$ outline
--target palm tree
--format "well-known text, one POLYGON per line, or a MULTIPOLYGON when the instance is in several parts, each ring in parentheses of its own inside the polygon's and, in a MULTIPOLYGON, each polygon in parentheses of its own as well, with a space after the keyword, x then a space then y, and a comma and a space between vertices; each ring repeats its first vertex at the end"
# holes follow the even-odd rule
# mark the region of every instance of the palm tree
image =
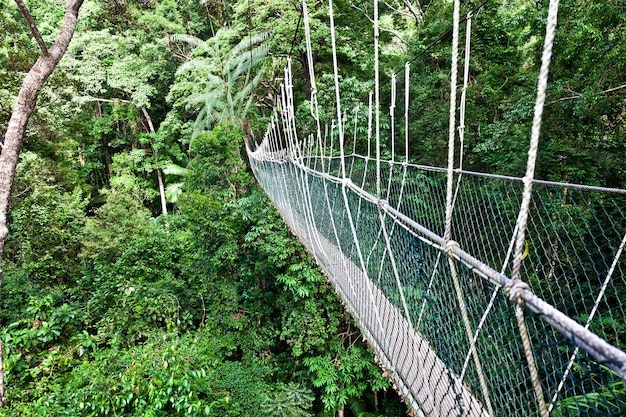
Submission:
POLYGON ((190 97, 187 104, 188 108, 198 108, 199 112, 194 125, 192 139, 212 128, 215 124, 230 121, 241 124, 245 120, 255 96, 254 91, 263 75, 262 61, 266 58, 269 50, 268 46, 262 43, 269 37, 267 33, 256 34, 241 39, 239 43, 231 48, 229 40, 233 37, 234 29, 228 28, 221 28, 213 37, 205 41, 191 35, 172 35, 171 40, 175 42, 184 42, 193 47, 197 55, 209 55, 192 59, 179 66, 178 74, 195 68, 208 69, 208 73, 205 91, 190 97))

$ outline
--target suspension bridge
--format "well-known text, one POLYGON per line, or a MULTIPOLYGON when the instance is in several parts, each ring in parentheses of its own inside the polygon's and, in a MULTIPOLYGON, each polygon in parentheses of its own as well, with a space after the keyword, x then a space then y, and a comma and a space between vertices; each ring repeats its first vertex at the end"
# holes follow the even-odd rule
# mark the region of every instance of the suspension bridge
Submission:
MULTIPOLYGON (((550 2, 526 174, 520 178, 465 171, 454 149, 463 149, 465 95, 468 73, 471 14, 467 16, 463 81, 458 82, 460 8, 458 0, 454 4, 448 157, 448 167, 424 166, 411 163, 409 156, 409 63, 404 70, 404 80, 391 79, 390 138, 396 138, 395 127, 405 122, 405 155, 394 152, 388 160, 381 157, 379 67, 375 63, 375 89, 369 96, 367 138, 358 138, 356 126, 348 126, 341 104, 338 67, 334 53, 335 119, 324 127, 320 121, 306 1, 301 4, 312 88, 311 114, 317 125, 313 134, 301 138, 295 112, 291 65, 288 61, 277 109, 260 144, 248 144, 248 154, 255 176, 288 224, 327 275, 398 390, 418 416, 473 416, 626 415, 626 341, 620 332, 626 317, 620 298, 626 291, 626 266, 621 256, 626 242, 626 190, 542 181, 533 177, 559 1, 550 2), (395 115, 397 84, 404 82, 404 114, 395 115), (367 141, 367 155, 356 153, 357 140, 367 141), (462 94, 457 104, 457 88, 462 94)), ((377 3, 374 7, 375 57, 378 52, 377 3)), ((336 50, 331 0, 329 6, 332 49, 336 50)))

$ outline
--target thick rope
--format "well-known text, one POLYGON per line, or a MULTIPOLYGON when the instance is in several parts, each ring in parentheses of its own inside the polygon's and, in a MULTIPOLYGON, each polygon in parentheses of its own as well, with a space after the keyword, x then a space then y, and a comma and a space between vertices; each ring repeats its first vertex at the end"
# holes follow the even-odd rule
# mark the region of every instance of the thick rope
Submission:
POLYGON ((490 415, 494 415, 486 382, 479 357, 473 343, 474 339, 467 309, 456 269, 455 260, 450 252, 454 246, 459 245, 451 239, 452 216, 454 204, 453 189, 454 161, 454 151, 456 131, 456 94, 458 74, 458 55, 460 15, 460 0, 455 0, 454 4, 453 21, 453 35, 452 44, 450 100, 448 155, 446 199, 446 211, 444 237, 446 243, 445 250, 448 257, 449 267, 466 333, 474 361, 484 399, 490 415))
POLYGON ((460 9, 460 0, 455 0, 454 4, 453 25, 453 30, 451 66, 449 123, 448 153, 447 176, 446 201, 446 209, 444 239, 447 241, 451 239, 452 211, 453 211, 453 181, 454 159, 455 134, 456 116, 456 96, 458 72, 458 55, 459 33, 460 9))
MULTIPOLYGON (((333 6, 332 0, 329 0, 329 14, 331 38, 335 84, 336 95, 337 119, 341 158, 342 186, 342 193, 346 212, 356 251, 358 255, 361 270, 368 277, 367 267, 365 263, 353 220, 346 189, 351 180, 345 177, 345 159, 343 145, 343 126, 341 118, 338 68, 334 25, 333 6)), ((373 291, 371 287, 372 283, 368 279, 367 287, 371 302, 374 309, 377 322, 385 339, 388 342, 386 335, 386 330, 381 321, 379 309, 374 300, 373 291)), ((379 117, 377 108, 377 119, 379 117)))
POLYGON ((391 93, 390 116, 391 140, 391 161, 395 161, 395 118, 396 96, 397 83, 396 80, 396 74, 392 74, 391 81, 391 93))
POLYGON ((463 85, 460 102, 459 123, 458 130, 460 143, 459 168, 462 171, 463 163, 464 142, 465 124, 466 102, 466 97, 469 80, 470 60, 471 40, 472 16, 470 12, 466 17, 466 30, 465 47, 464 66, 463 85))
MULTIPOLYGON (((487 306, 475 331, 473 340, 474 340, 473 348, 475 348, 475 344, 479 334, 483 327, 487 317, 491 311, 495 303, 496 298, 502 287, 498 285, 496 285, 492 293, 488 306, 487 306)), ((504 274, 510 260, 513 250, 514 243, 515 242, 511 241, 508 248, 507 253, 500 272, 504 274)), ((468 352, 462 370, 460 378, 463 379, 469 360, 471 352, 468 352)), ((516 234, 517 227, 514 232, 516 234)))
POLYGON ((516 310, 516 315, 533 386, 536 396, 541 416, 547 417, 548 413, 541 385, 539 379, 527 329, 525 324, 522 292, 527 285, 521 281, 520 274, 522 255, 525 248, 525 238, 536 162, 543 110, 545 101, 549 71, 551 59, 553 42, 556 29, 559 0, 550 0, 544 46, 538 82, 537 93, 526 172, 524 179, 524 188, 521 206, 517 222, 518 230, 516 238, 516 247, 512 271, 512 282, 506 289, 509 293, 509 297, 517 303, 516 310))
POLYGON ((379 50, 379 22, 378 18, 379 6, 378 0, 374 0, 374 13, 373 18, 374 40, 374 66, 375 88, 374 95, 375 93, 375 129, 376 151, 376 195, 379 199, 381 196, 380 181, 381 177, 380 166, 380 98, 379 50))
POLYGON ((459 150, 459 162, 458 175, 452 203, 452 209, 455 206, 458 195, 463 174, 464 137, 465 129, 466 92, 468 87, 470 63, 471 37, 471 11, 466 17, 466 27, 465 50, 464 64, 463 87, 460 101, 459 122, 458 130, 460 143, 459 150))
POLYGON ((334 19, 333 7, 332 0, 329 0, 329 17, 331 37, 333 68, 335 91, 337 123, 341 161, 341 169, 342 177, 346 179, 344 143, 344 133, 341 109, 340 89, 339 80, 336 43, 334 19))
MULTIPOLYGON (((410 92, 410 64, 408 61, 405 65, 405 116, 405 164, 409 163, 409 114, 410 92)), ((404 168, 406 169, 406 164, 404 168)))

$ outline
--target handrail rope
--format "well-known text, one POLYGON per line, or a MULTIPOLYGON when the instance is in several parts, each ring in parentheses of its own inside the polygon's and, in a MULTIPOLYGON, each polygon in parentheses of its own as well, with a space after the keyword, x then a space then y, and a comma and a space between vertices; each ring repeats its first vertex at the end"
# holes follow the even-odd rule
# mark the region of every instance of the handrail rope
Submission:
MULTIPOLYGON (((388 202, 390 198, 391 190, 393 175, 393 168, 394 164, 389 164, 389 173, 388 177, 387 186, 385 190, 385 196, 379 196, 380 199, 388 202)), ((383 229, 385 225, 381 225, 378 232, 377 236, 370 252, 370 256, 376 248, 376 246, 384 232, 387 233, 383 229)), ((380 263, 381 266, 383 265, 386 255, 387 247, 382 255, 380 263)), ((379 270, 379 281, 383 272, 382 267, 379 270)), ((368 257, 368 263, 369 261, 369 255, 368 257)))
MULTIPOLYGON (((564 182, 552 181, 533 179, 531 184, 565 188, 582 191, 600 192, 604 193, 626 195, 626 188, 615 188, 580 184, 564 182)), ((456 174, 460 174, 515 182, 523 182, 524 178, 503 175, 464 170, 455 169, 452 171, 456 174)), ((407 166, 426 171, 443 173, 447 172, 447 168, 410 163, 407 166)), ((364 155, 357 154, 352 155, 358 158, 372 160, 373 158, 369 158, 364 155)), ((404 164, 402 162, 398 162, 386 161, 386 162, 398 165, 404 164)))
MULTIPOLYGON (((326 147, 326 143, 324 144, 324 148, 327 149, 330 155, 333 155, 334 147, 334 140, 335 124, 335 120, 334 117, 331 121, 330 130, 328 136, 329 140, 329 144, 330 143, 328 148, 326 147)), ((328 167, 328 172, 330 172, 331 166, 330 168, 330 163, 328 167)), ((344 158, 341 155, 339 156, 340 160, 344 158)))
MULTIPOLYGON (((471 12, 465 17, 466 25, 465 51, 464 68, 464 77, 460 105, 459 124, 458 129, 460 142, 459 171, 462 171, 463 165, 464 136, 465 106, 466 96, 469 74, 470 42, 471 36, 471 12)), ((468 351, 467 358, 468 360, 470 355, 474 357, 475 364, 479 372, 480 383, 484 393, 487 392, 481 365, 477 357, 475 344, 477 340, 478 328, 473 337, 469 336, 470 342, 470 348, 468 351)), ((459 172, 450 211, 455 206, 460 188, 462 174, 459 172)), ((490 415, 494 415, 488 395, 485 396, 490 415)), ((451 267, 455 288, 457 289, 456 269, 451 267)), ((469 320, 465 322, 466 330, 469 329, 468 335, 472 333, 469 320)), ((466 362, 461 373, 461 380, 463 379, 467 362, 466 362)), ((461 308, 462 314, 465 307, 462 298, 458 298, 463 305, 461 308)), ((462 293, 459 285, 457 295, 462 293)), ((452 166, 454 163, 454 157, 452 157, 452 166)), ((450 164, 447 171, 450 172, 450 164)), ((450 223, 452 214, 450 212, 450 223)), ((454 147, 454 143, 452 143, 451 147, 454 147)), ((432 276, 431 281, 430 285, 432 285, 432 276)), ((452 88, 456 89, 456 85, 452 88)), ((439 252, 438 256, 442 255, 439 252)), ((495 294, 492 298, 494 300, 495 294)))
POLYGON ((384 211, 380 209, 378 212, 383 234, 385 240, 386 246, 386 254, 387 252, 392 266, 393 273, 400 296, 406 319, 412 329, 413 329, 413 323, 410 315, 403 288, 400 278, 395 259, 395 257, 391 249, 391 244, 389 236, 387 230, 385 222, 384 211))
MULTIPOLYGON (((306 173, 299 169, 295 176, 300 182, 303 190, 302 197, 304 201, 302 202, 304 214, 309 235, 313 237, 317 236, 317 228, 314 217, 309 188, 309 184, 306 178, 306 173)), ((287 100, 288 110, 287 115, 290 121, 290 133, 295 137, 296 131, 295 110, 293 88, 293 76, 291 64, 291 58, 288 58, 288 64, 285 79, 287 87, 287 100)), ((302 149, 301 144, 297 142, 297 136, 290 145, 295 149, 295 157, 303 161, 302 149)), ((313 250, 316 261, 320 261, 317 257, 317 252, 313 250)), ((321 246, 319 239, 316 243, 321 246)))
POLYGON ((452 190, 453 184, 454 155, 456 116, 456 95, 458 71, 458 51, 460 0, 454 0, 454 5, 453 20, 454 22, 451 57, 451 68, 449 110, 449 127, 448 144, 447 167, 446 204, 445 220, 444 239, 447 241, 451 239, 451 234, 453 202, 453 194, 452 190))
MULTIPOLYGON (((310 112, 316 123, 316 132, 318 143, 320 147, 320 155, 322 155, 322 141, 317 94, 317 88, 313 62, 311 37, 310 30, 310 25, 307 5, 306 0, 302 0, 302 7, 301 12, 303 17, 305 32, 305 39, 309 77, 311 91, 310 108, 310 112)), ((325 168, 322 161, 322 171, 325 168)))
POLYGON ((441 257, 442 251, 438 251, 437 256, 434 267, 433 267, 429 282, 426 291, 425 295, 422 299, 422 303, 419 314, 417 324, 415 329, 419 331, 423 315, 429 295, 433 285, 435 276, 438 270, 439 264, 441 257))
POLYGON ((537 156, 542 116, 546 95, 549 70, 551 59, 553 42, 556 29, 559 0, 550 0, 544 45, 538 82, 537 92, 528 158, 521 205, 518 220, 519 229, 516 238, 516 245, 511 277, 511 284, 505 288, 512 300, 516 301, 516 315, 533 386, 541 415, 547 417, 548 413, 543 392, 539 378, 529 336, 525 322, 523 300, 520 295, 529 286, 520 279, 520 272, 522 257, 525 245, 525 237, 532 191, 532 184, 537 156))
MULTIPOLYGON (((600 291, 597 296, 593 307, 585 324, 585 328, 588 329, 597 311, 597 309, 601 301, 604 297, 605 292, 611 279, 618 262, 620 258, 625 245, 626 245, 626 234, 625 234, 617 251, 600 291)), ((548 409, 548 413, 550 413, 554 407, 558 398, 558 396, 563 387, 572 367, 579 350, 577 345, 571 356, 565 371, 559 384, 556 391, 553 396, 548 409)), ((624 383, 626 384, 626 379, 624 379, 624 383)))
POLYGON ((379 20, 378 22, 379 5, 378 0, 374 0, 373 17, 374 41, 374 69, 375 87, 374 91, 375 99, 374 103, 375 119, 376 160, 376 194, 379 199, 380 197, 380 136, 380 85, 379 62, 379 20))
MULTIPOLYGON (((364 188, 366 180, 367 174, 367 168, 371 155, 371 144, 372 122, 372 103, 373 93, 371 90, 369 94, 368 115, 368 119, 367 142, 367 150, 368 156, 365 160, 364 172, 362 177, 361 188, 364 188)), ((360 199, 357 209, 357 219, 361 218, 360 217, 361 203, 360 199)))
MULTIPOLYGON (((373 9, 374 52, 374 77, 375 81, 374 96, 374 111, 375 127, 376 155, 376 194, 379 199, 381 199, 381 154, 380 149, 381 145, 380 140, 380 81, 379 58, 379 4, 378 0, 374 0, 373 9)), ((376 246, 374 243, 368 255, 368 261, 376 246)), ((382 232, 382 224, 376 239, 377 243, 382 232)))
MULTIPOLYGON (((465 49, 464 63, 463 84, 460 102, 459 121, 458 131, 460 143, 459 150, 459 166, 458 170, 462 172, 463 167, 464 145, 465 121, 466 97, 466 93, 468 85, 470 62, 471 30, 471 14, 466 15, 466 26, 465 49)), ((454 207, 459 193, 462 177, 462 173, 458 174, 452 205, 454 207)))
POLYGON ((462 169, 463 165, 464 139, 465 127, 466 98, 469 81, 470 60, 471 46, 472 16, 471 12, 466 15, 466 32, 465 45, 464 66, 463 85, 461 95, 458 132, 460 141, 459 169, 462 169))
MULTIPOLYGON (((285 131, 284 126, 284 114, 282 110, 282 105, 284 93, 284 87, 285 86, 281 85, 280 90, 280 94, 278 104, 279 108, 276 109, 277 112, 276 125, 279 129, 274 131, 276 132, 274 145, 277 150, 280 149, 279 145, 281 141, 285 141, 283 137, 285 131)), ((289 224, 293 224, 294 215, 292 205, 288 203, 288 213, 285 213, 290 220, 289 224)), ((285 178, 283 176, 283 182, 286 191, 288 189, 285 178)))
POLYGON ((367 156, 369 160, 371 157, 371 147, 372 129, 372 125, 373 103, 373 93, 371 90, 369 93, 368 117, 368 121, 367 148, 367 156))
MULTIPOLYGON (((401 282, 391 244, 389 235, 393 236, 395 230, 396 222, 392 223, 390 233, 388 234, 385 221, 386 212, 379 209, 378 212, 383 234, 385 239, 386 249, 381 260, 380 272, 382 272, 382 266, 384 262, 385 256, 388 253, 397 287, 400 294, 401 302, 409 325, 413 329, 413 324, 406 300, 403 287, 401 282)), ((395 122, 396 92, 396 78, 394 74, 392 84, 390 109, 392 136, 392 162, 395 154, 394 147, 395 132, 394 128, 395 122)), ((399 210, 403 195, 407 170, 406 165, 403 165, 403 175, 397 205, 399 210)), ((393 176, 393 164, 390 164, 389 182, 386 199, 388 202, 391 189, 391 183, 393 176)))
MULTIPOLYGON (((530 290, 525 290, 521 295, 527 307, 534 312, 564 336, 580 345, 586 352, 622 377, 626 379, 626 353, 613 346, 554 307, 541 299, 530 290)), ((348 180, 347 186, 365 200, 375 205, 381 204, 384 210, 414 231, 416 237, 433 247, 443 251, 446 242, 443 237, 436 234, 409 217, 348 180)), ((458 245, 451 249, 452 255, 475 273, 495 284, 505 287, 511 283, 511 279, 497 271, 463 250, 458 245)), ((307 170, 310 174, 337 184, 344 182, 341 178, 324 173, 316 172, 305 166, 300 166, 301 169, 307 170)))
MULTIPOLYGON (((494 304, 497 293, 498 286, 492 295, 487 309, 484 313, 475 331, 472 331, 469 321, 464 319, 470 345, 460 378, 463 380, 470 355, 473 357, 479 378, 479 382, 485 398, 485 402, 490 414, 494 415, 493 409, 481 364, 476 348, 478 336, 484 324, 489 311, 494 304)), ((465 50, 464 63, 463 84, 460 105, 459 123, 458 130, 460 142, 459 169, 462 172, 463 162, 466 94, 468 84, 469 76, 471 36, 471 12, 465 17, 466 25, 465 50)), ((453 275, 455 288, 460 300, 462 300, 462 291, 456 276, 455 266, 451 260, 451 268, 453 275)), ((462 175, 458 174, 457 181, 452 202, 452 208, 454 207, 458 196, 462 175)), ((465 315, 463 311, 465 307, 464 302, 460 301, 462 305, 462 314, 465 315)))
POLYGON ((354 123, 353 140, 353 148, 352 155, 356 154, 357 131, 358 123, 358 113, 360 109, 360 101, 355 107, 354 123))

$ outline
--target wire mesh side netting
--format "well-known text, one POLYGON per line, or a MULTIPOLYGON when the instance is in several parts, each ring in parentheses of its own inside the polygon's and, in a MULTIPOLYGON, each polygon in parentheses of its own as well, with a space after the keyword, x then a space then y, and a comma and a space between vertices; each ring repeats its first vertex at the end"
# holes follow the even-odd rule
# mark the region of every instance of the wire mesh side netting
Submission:
MULTIPOLYGON (((535 416, 538 412, 512 303, 498 284, 484 277, 480 270, 454 259, 475 345, 475 355, 459 307, 459 300, 453 287, 448 254, 432 237, 442 234, 445 215, 445 173, 441 170, 385 161, 377 178, 373 160, 355 154, 343 160, 350 180, 340 179, 341 158, 283 152, 251 151, 249 155, 256 176, 287 222, 324 269, 398 387, 412 405, 426 415, 488 415, 486 404, 492 404, 494 416, 535 416), (432 233, 428 234, 395 216, 398 211, 432 233), (396 210, 384 210, 373 194, 379 181, 382 201, 396 210), (479 372, 486 382, 486 390, 481 388, 479 372)), ((522 262, 523 276, 537 296, 622 350, 626 347, 626 324, 623 301, 626 289, 624 260, 613 263, 626 227, 626 195, 584 187, 538 183, 533 199, 525 254, 522 262)), ((545 400, 554 416, 615 415, 626 413, 626 391, 619 375, 577 347, 577 341, 557 331, 539 315, 527 310, 527 322, 545 400)), ((522 182, 510 178, 462 173, 456 197, 452 236, 463 250, 506 276, 511 270, 510 242, 515 230, 515 218, 522 182)))

